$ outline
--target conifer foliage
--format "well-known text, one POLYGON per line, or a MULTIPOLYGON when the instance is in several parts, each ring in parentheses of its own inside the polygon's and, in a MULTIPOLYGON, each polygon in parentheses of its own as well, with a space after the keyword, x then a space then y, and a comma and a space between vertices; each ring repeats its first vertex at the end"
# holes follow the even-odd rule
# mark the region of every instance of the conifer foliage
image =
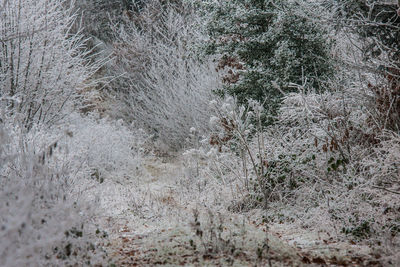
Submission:
POLYGON ((227 86, 221 93, 226 93, 237 96, 240 103, 245 103, 247 98, 251 98, 263 102, 267 99, 265 106, 275 111, 282 92, 291 91, 290 83, 306 84, 310 87, 320 89, 319 79, 328 75, 333 71, 328 57, 331 44, 328 40, 326 30, 311 21, 301 4, 283 1, 248 0, 242 1, 234 0, 232 1, 221 1, 207 6, 213 15, 209 23, 208 28, 211 39, 207 47, 210 54, 219 53, 223 56, 219 65, 220 69, 228 68, 228 75, 223 79, 227 86))

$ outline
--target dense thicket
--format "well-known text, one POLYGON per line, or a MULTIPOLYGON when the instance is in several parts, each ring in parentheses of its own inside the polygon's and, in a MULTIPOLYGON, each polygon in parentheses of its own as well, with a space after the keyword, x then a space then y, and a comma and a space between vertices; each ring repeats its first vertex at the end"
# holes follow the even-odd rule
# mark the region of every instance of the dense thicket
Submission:
MULTIPOLYGON (((296 222, 303 227, 311 229, 317 228, 335 234, 337 238, 345 238, 367 243, 384 251, 386 264, 393 264, 394 249, 399 246, 399 214, 393 210, 399 209, 398 198, 400 152, 396 151, 399 146, 400 105, 397 37, 398 31, 396 5, 361 1, 323 1, 339 13, 316 13, 312 21, 315 27, 333 26, 337 22, 343 23, 336 29, 325 28, 335 41, 328 53, 338 62, 334 78, 325 83, 322 90, 305 90, 299 82, 294 91, 287 90, 278 111, 275 124, 259 125, 260 111, 253 102, 247 109, 231 99, 215 103, 215 117, 211 118, 215 132, 209 136, 209 155, 197 150, 201 156, 212 155, 207 171, 214 172, 215 176, 236 177, 243 182, 244 197, 232 205, 232 209, 245 211, 257 207, 267 208, 265 221, 284 222, 296 222), (391 245, 382 244, 387 239, 391 240, 391 245), (358 5, 365 6, 366 10, 358 10, 358 5)), ((247 12, 260 7, 265 1, 253 1, 253 5, 245 6, 249 1, 243 1, 234 6, 224 2, 217 9, 216 15, 229 20, 236 15, 236 23, 219 24, 221 20, 211 22, 221 26, 213 29, 227 34, 214 38, 215 51, 228 54, 221 66, 231 68, 227 92, 242 98, 240 102, 252 95, 239 94, 233 90, 239 87, 248 73, 245 66, 248 59, 256 55, 254 62, 268 54, 268 50, 258 53, 256 46, 246 51, 246 43, 251 37, 254 29, 243 21, 247 12), (240 29, 245 33, 235 35, 240 29)), ((271 14, 259 12, 252 13, 264 23, 271 14)), ((259 80, 266 87, 268 74, 263 73, 261 64, 259 80)), ((293 29, 292 37, 303 31, 287 24, 285 29, 293 29)), ((268 103, 270 97, 261 95, 259 99, 268 103)), ((272 46, 272 52, 278 53, 280 47, 272 46)), ((270 1, 277 9, 284 1, 277 3, 270 1)), ((285 68, 284 64, 277 68, 277 74, 285 68)), ((274 36, 274 32, 268 32, 267 37, 274 36)), ((303 12, 304 5, 295 11, 303 12)), ((250 93, 256 87, 248 86, 250 93)), ((296 57, 290 60, 296 63, 296 57)))
POLYGON ((145 8, 139 12, 133 13, 131 17, 126 17, 125 23, 114 25, 115 34, 114 51, 115 59, 110 69, 119 77, 113 84, 112 93, 119 101, 116 107, 114 114, 128 121, 133 121, 148 130, 169 146, 173 148, 182 148, 190 134, 190 130, 193 126, 199 135, 207 132, 209 115, 208 103, 212 98, 212 91, 221 83, 216 70, 216 64, 210 56, 199 60, 197 49, 207 37, 199 17, 190 3, 182 3, 178 1, 154 1, 148 2, 145 8))

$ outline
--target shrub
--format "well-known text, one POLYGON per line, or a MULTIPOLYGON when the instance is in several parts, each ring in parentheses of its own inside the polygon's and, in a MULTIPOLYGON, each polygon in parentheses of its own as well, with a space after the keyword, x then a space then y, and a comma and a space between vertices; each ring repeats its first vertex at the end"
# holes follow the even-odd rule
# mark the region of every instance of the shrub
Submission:
POLYGON ((211 119, 215 131, 196 152, 203 158, 208 158, 205 172, 224 182, 233 181, 239 185, 236 192, 237 196, 230 208, 235 211, 246 211, 253 208, 266 208, 264 217, 265 221, 294 223, 302 227, 334 233, 336 238, 346 238, 375 244, 383 244, 386 237, 390 236, 393 243, 387 247, 388 253, 398 247, 398 222, 400 218, 396 212, 399 195, 398 189, 398 167, 396 163, 399 159, 398 146, 398 134, 392 131, 378 131, 370 124, 371 114, 366 111, 374 107, 369 95, 365 95, 364 89, 355 85, 321 93, 292 93, 285 96, 275 124, 260 128, 252 123, 258 120, 249 120, 255 108, 236 107, 235 102, 227 101, 214 105, 214 115, 211 119))
POLYGON ((115 93, 122 101, 118 102, 119 108, 119 115, 128 121, 135 120, 139 125, 149 129, 164 142, 173 148, 179 148, 183 146, 190 133, 190 128, 195 127, 200 135, 207 131, 208 111, 208 103, 212 95, 212 90, 219 85, 218 76, 215 70, 215 65, 211 58, 199 59, 194 49, 206 38, 200 26, 200 19, 189 4, 166 4, 161 1, 153 1, 133 19, 116 30, 116 40, 114 44, 116 57, 113 65, 122 76, 116 83, 115 93))
POLYGON ((68 133, 71 137, 62 139, 58 142, 69 148, 68 158, 63 159, 70 164, 70 167, 76 170, 76 177, 85 178, 90 177, 101 183, 107 179, 111 179, 115 181, 119 179, 127 179, 140 173, 143 153, 143 146, 147 139, 146 134, 141 130, 135 130, 130 128, 121 121, 115 121, 105 118, 100 119, 94 114, 83 117, 81 115, 74 113, 63 122, 59 129, 61 135, 63 131, 68 133))
POLYGON ((19 118, 25 127, 29 129, 36 123, 53 123, 61 118, 70 111, 81 96, 79 90, 86 86, 85 82, 98 67, 94 65, 88 65, 83 58, 87 52, 83 52, 84 41, 79 34, 70 34, 69 30, 74 20, 72 12, 72 7, 66 6, 66 2, 62 0, 51 1, 39 0, 41 1, 23 0, 21 1, 5 1, 0 14, 1 18, 0 29, 0 95, 3 99, 0 104, 10 113, 19 118))
POLYGON ((142 145, 146 140, 144 134, 140 131, 133 132, 120 122, 113 122, 106 119, 99 119, 92 115, 87 118, 75 113, 63 119, 62 124, 56 124, 51 127, 43 125, 34 125, 28 133, 19 122, 3 115, 0 126, 0 235, 2 242, 0 246, 0 260, 5 266, 46 265, 72 265, 77 264, 94 265, 98 263, 104 264, 108 261, 107 256, 98 245, 100 236, 94 234, 93 217, 106 210, 120 208, 120 201, 117 208, 113 206, 116 197, 123 197, 126 192, 114 186, 141 173, 141 153, 142 145), (116 188, 122 196, 109 196, 106 192, 116 188))
POLYGON ((69 167, 67 162, 60 160, 67 149, 60 143, 44 137, 38 128, 32 128, 29 134, 25 134, 24 127, 19 127, 17 123, 9 122, 0 123, 0 236, 2 241, 0 247, 0 260, 4 266, 23 266, 32 265, 36 266, 55 265, 94 264, 104 261, 103 254, 96 245, 97 240, 91 236, 91 231, 87 224, 88 220, 92 215, 96 206, 94 202, 89 206, 71 193, 74 187, 74 170, 69 167))
POLYGON ((292 84, 305 84, 310 88, 322 91, 321 80, 325 79, 333 73, 332 62, 329 55, 331 46, 327 30, 319 23, 315 23, 307 12, 307 6, 304 2, 251 0, 249 1, 219 1, 213 4, 206 6, 213 16, 208 24, 208 28, 211 39, 208 46, 208 52, 212 54, 221 54, 218 69, 228 69, 228 73, 224 80, 226 87, 219 92, 229 94, 238 98, 240 104, 246 104, 249 98, 264 103, 265 108, 275 114, 281 98, 284 92, 294 91, 292 84))

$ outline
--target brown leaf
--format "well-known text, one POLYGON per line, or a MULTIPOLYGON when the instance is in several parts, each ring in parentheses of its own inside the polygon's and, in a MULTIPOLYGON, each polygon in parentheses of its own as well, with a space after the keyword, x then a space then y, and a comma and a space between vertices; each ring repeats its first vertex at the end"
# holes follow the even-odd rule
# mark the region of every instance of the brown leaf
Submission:
POLYGON ((312 262, 318 264, 326 264, 326 261, 320 257, 315 257, 317 258, 313 258, 312 262))

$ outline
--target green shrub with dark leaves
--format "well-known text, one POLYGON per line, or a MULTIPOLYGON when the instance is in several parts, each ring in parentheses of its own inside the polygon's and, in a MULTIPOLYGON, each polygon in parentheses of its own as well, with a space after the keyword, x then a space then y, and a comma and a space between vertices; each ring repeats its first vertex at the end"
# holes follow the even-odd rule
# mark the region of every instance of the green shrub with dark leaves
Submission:
POLYGON ((207 47, 207 53, 221 55, 218 68, 227 72, 224 81, 226 86, 217 90, 219 94, 227 94, 236 96, 241 104, 245 104, 249 98, 257 100, 264 104, 266 109, 275 114, 283 94, 295 90, 294 84, 303 85, 307 88, 312 88, 318 90, 325 88, 320 82, 333 74, 333 63, 329 54, 332 43, 327 36, 327 30, 322 26, 311 19, 304 3, 294 3, 289 1, 240 0, 222 1, 217 3, 206 5, 207 10, 213 14, 208 26, 210 37, 207 47))

